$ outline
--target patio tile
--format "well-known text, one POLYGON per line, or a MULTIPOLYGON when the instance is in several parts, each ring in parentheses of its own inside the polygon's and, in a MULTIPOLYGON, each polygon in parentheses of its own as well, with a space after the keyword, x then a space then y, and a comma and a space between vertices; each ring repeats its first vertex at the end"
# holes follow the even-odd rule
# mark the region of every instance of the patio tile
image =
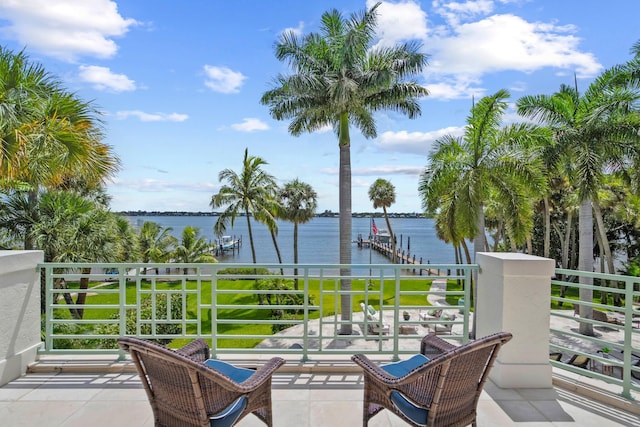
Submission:
POLYGON ((114 410, 114 406, 112 401, 89 401, 64 422, 59 427, 85 427, 89 418, 91 427, 103 427, 143 425, 149 420, 153 420, 153 414, 150 406, 147 401, 118 402, 117 410, 114 410))
POLYGON ((0 418, 2 425, 14 427, 52 426, 61 426, 63 422, 73 415, 76 411, 80 410, 86 402, 82 401, 73 402, 69 401, 54 401, 40 402, 35 406, 33 402, 23 401, 6 403, 0 401, 0 418))

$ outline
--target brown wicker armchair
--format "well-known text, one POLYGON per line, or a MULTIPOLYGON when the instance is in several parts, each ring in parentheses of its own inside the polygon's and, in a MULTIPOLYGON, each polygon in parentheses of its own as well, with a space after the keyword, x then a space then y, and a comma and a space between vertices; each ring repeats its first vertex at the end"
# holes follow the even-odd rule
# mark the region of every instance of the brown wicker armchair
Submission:
POLYGON ((465 426, 469 424, 476 425, 476 413, 478 401, 489 372, 501 346, 513 337, 509 332, 499 332, 461 346, 454 346, 432 334, 426 336, 421 346, 422 353, 402 362, 379 366, 368 359, 365 355, 356 354, 351 359, 364 369, 364 403, 363 426, 367 426, 370 419, 385 408, 396 414, 410 425, 418 427, 427 426, 465 426))
POLYGON ((274 357, 256 370, 240 368, 218 360, 209 359, 209 347, 204 340, 198 339, 178 350, 172 350, 152 342, 132 337, 122 337, 117 340, 120 347, 130 353, 138 371, 154 413, 155 426, 173 426, 224 427, 233 425, 248 414, 253 413, 268 426, 272 426, 271 383, 273 372, 285 363, 283 359, 274 357))

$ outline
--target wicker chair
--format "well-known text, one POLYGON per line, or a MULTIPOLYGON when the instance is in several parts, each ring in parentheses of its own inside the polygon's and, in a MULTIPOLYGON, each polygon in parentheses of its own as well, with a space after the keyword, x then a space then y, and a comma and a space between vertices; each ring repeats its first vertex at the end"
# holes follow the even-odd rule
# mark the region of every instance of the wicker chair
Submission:
POLYGON ((478 400, 490 370, 501 346, 513 337, 509 332, 499 332, 461 346, 451 345, 434 334, 427 335, 423 340, 420 354, 402 362, 379 366, 368 359, 365 355, 355 354, 351 359, 364 369, 364 401, 363 426, 367 426, 370 419, 385 408, 396 414, 410 425, 418 427, 427 426, 465 426, 469 424, 476 425, 477 409, 478 400))
POLYGON ((253 413, 268 426, 272 426, 271 383, 273 372, 285 363, 283 359, 275 357, 256 370, 240 368, 218 360, 209 359, 209 346, 204 340, 198 339, 178 350, 172 350, 152 342, 132 337, 122 337, 117 340, 120 347, 130 353, 142 381, 154 414, 155 426, 206 427, 231 426, 248 414, 253 413))

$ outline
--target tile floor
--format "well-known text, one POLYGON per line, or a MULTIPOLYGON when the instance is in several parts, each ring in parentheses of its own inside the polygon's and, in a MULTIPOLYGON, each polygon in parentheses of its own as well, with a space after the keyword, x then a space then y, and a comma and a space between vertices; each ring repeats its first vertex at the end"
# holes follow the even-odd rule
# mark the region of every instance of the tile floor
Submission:
MULTIPOLYGON (((137 375, 130 373, 33 373, 15 380, 0 388, 0 426, 20 427, 25 426, 74 427, 153 426, 151 410, 137 375)), ((560 388, 523 390, 501 389, 488 382, 479 404, 478 426, 520 426, 529 427, 564 426, 594 427, 617 426, 640 426, 640 417, 560 388)), ((273 395, 274 426, 299 427, 360 426, 362 406, 362 376, 356 373, 322 374, 279 373, 274 376, 273 395)), ((406 426, 402 421, 386 410, 370 420, 370 427, 395 426, 406 426)), ((257 418, 250 416, 239 422, 238 427, 263 426, 257 418)))

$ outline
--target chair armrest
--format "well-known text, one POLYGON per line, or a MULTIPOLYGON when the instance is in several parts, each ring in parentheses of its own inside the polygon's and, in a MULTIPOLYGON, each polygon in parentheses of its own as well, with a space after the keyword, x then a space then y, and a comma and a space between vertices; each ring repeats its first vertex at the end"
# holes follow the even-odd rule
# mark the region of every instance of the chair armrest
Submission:
POLYGON ((457 346, 446 341, 438 337, 435 333, 432 333, 427 335, 422 339, 420 349, 420 353, 427 356, 440 354, 451 350, 457 348, 457 346))
POLYGON ((176 352, 195 361, 202 363, 210 358, 210 350, 208 344, 202 339, 197 339, 179 349, 176 350, 176 352))

